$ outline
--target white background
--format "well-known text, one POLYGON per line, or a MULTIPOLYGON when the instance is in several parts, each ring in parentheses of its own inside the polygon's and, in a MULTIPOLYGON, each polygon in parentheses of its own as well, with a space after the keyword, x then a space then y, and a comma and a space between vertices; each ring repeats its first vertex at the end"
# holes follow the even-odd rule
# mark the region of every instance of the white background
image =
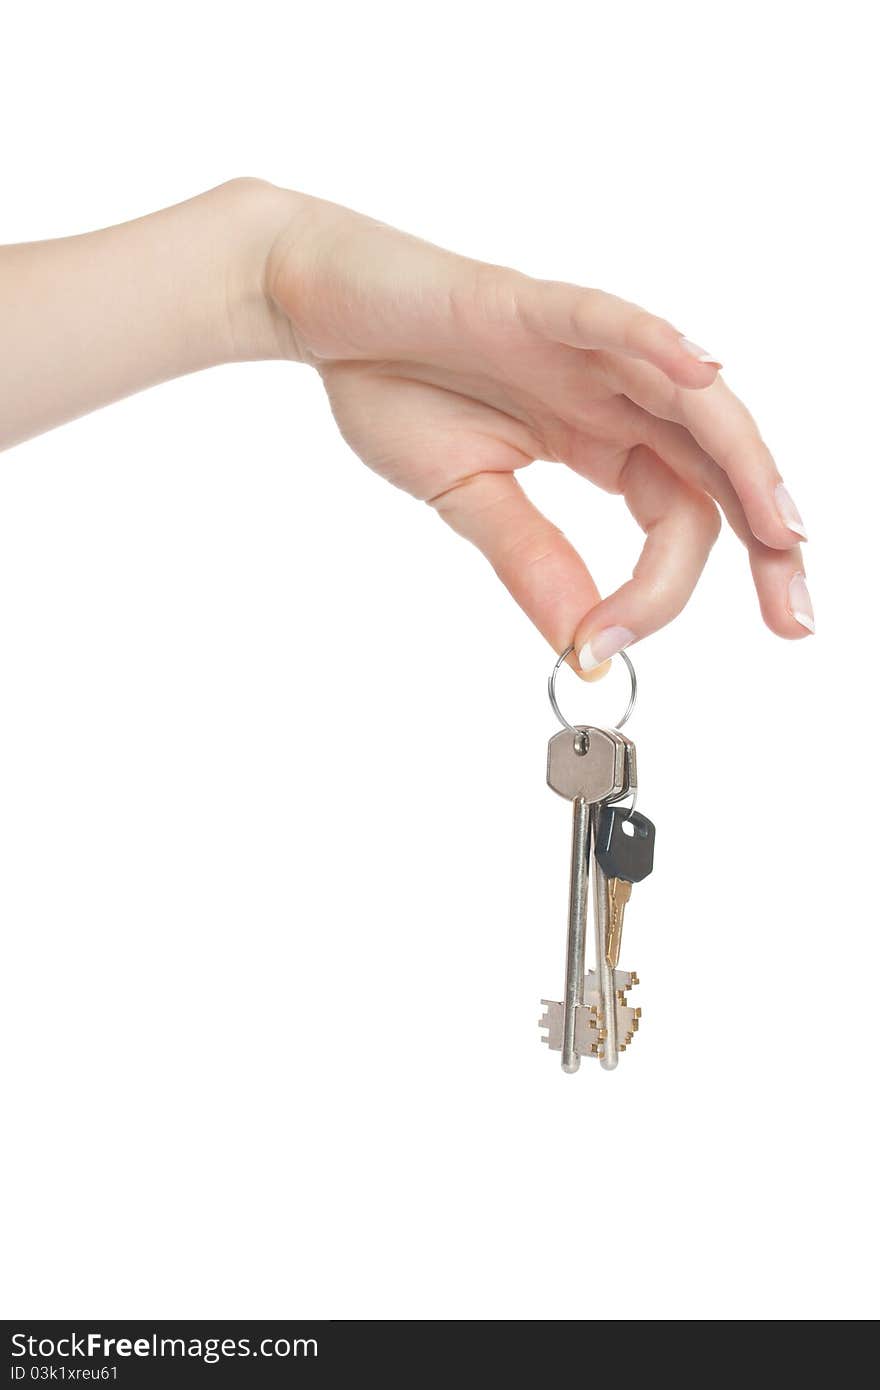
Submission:
MULTIPOLYGON (((748 3, 182 4, 178 3, 19 5, 4 18, 0 240, 55 237, 129 218, 243 173, 258 175, 357 207, 460 251, 616 291, 666 315, 724 359, 727 379, 754 411, 806 520, 818 637, 787 645, 762 628, 743 553, 726 533, 685 616, 634 651, 643 690, 636 719, 644 809, 658 822, 656 875, 632 895, 621 963, 640 970, 643 1028, 615 1075, 588 1065, 570 1079, 538 1040, 539 998, 562 990, 570 812, 544 785, 545 740, 555 730, 544 687, 552 657, 481 560, 428 511, 368 473, 337 437, 316 375, 281 363, 225 368, 136 397, 12 451, 0 460, 0 844, 4 1315, 565 1319, 862 1319, 874 1316, 877 931, 872 903, 877 483, 876 80, 870 6, 748 3)), ((606 591, 629 574, 639 537, 621 502, 544 463, 524 483, 584 550, 606 591)), ((620 674, 587 688, 566 674, 561 693, 583 719, 616 716, 624 684, 620 674)))

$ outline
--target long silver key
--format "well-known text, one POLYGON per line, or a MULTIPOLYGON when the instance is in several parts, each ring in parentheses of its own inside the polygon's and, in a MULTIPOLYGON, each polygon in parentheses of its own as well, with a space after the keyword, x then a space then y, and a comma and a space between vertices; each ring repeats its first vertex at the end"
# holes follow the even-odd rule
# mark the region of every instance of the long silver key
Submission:
POLYGON ((595 847, 598 842, 601 806, 591 806, 591 868, 593 875, 594 918, 596 959, 595 983, 600 1014, 605 1034, 599 1056, 602 1067, 609 1070, 617 1068, 619 1048, 618 1027, 618 1002, 614 950, 609 883, 605 873, 595 856, 595 847))
MULTIPOLYGON (((590 871, 593 881, 594 930, 596 961, 595 971, 590 971, 586 980, 585 1001, 596 1008, 602 1034, 597 1054, 603 1068, 609 1070, 617 1066, 619 1053, 627 1045, 638 1025, 639 1012, 625 1005, 625 994, 635 978, 617 970, 622 909, 616 913, 610 882, 596 858, 596 849, 599 842, 599 823, 603 807, 599 804, 591 807, 590 854, 590 871)), ((625 794, 635 795, 637 791, 637 768, 635 743, 617 729, 608 731, 623 747, 625 759, 625 794)))
MULTIPOLYGON (((586 998, 587 986, 585 975, 588 891, 592 839, 597 825, 596 812, 601 803, 616 800, 628 790, 628 768, 633 764, 627 752, 628 740, 612 732, 588 726, 578 726, 575 732, 565 729, 552 737, 548 746, 547 780, 552 789, 573 803, 572 845, 564 999, 560 1002, 543 1000, 546 1010, 540 1025, 548 1031, 546 1040, 551 1049, 561 1051, 562 1069, 569 1074, 578 1070, 581 1056, 606 1054, 597 1005, 586 998)), ((612 1028, 615 1013, 612 1000, 612 1028)), ((616 1065, 616 1033, 614 1055, 616 1065)))

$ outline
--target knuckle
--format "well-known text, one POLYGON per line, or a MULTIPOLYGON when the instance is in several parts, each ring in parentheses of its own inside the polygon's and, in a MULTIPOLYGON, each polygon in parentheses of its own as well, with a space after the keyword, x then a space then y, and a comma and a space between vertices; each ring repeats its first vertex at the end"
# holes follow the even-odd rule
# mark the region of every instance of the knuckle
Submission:
POLYGON ((571 291, 569 299, 569 335, 574 341, 589 340, 605 303, 609 297, 599 290, 589 287, 570 287, 571 291))
POLYGON ((630 310, 626 323, 624 341, 626 348, 635 353, 658 348, 666 325, 646 310, 636 308, 630 310))
POLYGON ((743 405, 737 415, 739 416, 732 421, 724 439, 713 452, 713 457, 726 473, 734 475, 738 472, 760 468, 770 460, 770 455, 756 422, 743 405))

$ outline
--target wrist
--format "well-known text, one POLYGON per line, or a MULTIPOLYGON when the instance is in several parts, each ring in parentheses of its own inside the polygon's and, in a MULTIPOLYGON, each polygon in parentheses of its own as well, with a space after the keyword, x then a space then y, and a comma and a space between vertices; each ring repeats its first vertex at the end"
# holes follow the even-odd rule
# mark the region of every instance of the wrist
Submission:
POLYGON ((297 221, 309 199, 303 195, 254 178, 237 178, 202 196, 212 201, 212 215, 221 227, 225 253, 215 308, 218 335, 225 361, 270 360, 301 360, 289 318, 277 305, 270 289, 271 261, 279 238, 295 238, 297 221))

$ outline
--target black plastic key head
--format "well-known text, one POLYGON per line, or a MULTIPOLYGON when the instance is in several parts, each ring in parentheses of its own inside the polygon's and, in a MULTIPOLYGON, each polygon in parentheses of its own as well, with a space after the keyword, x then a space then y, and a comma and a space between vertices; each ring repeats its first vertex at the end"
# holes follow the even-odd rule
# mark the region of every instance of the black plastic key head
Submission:
POLYGON ((626 808, 605 805, 601 808, 595 852, 596 860, 608 878, 623 880, 630 883, 640 882, 652 873, 655 836, 655 825, 646 817, 637 812, 630 813, 626 808))

